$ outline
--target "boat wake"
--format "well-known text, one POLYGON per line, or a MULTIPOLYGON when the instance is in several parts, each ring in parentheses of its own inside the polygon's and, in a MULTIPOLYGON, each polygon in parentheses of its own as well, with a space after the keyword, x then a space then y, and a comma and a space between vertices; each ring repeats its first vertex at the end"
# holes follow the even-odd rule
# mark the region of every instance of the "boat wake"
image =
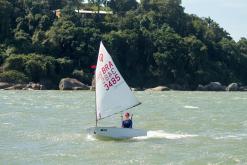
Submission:
POLYGON ((147 132, 147 136, 137 137, 133 138, 136 139, 144 140, 147 139, 169 139, 172 140, 179 139, 190 138, 199 136, 197 135, 181 134, 177 134, 167 133, 162 130, 158 130, 156 131, 149 131, 147 132))
MULTIPOLYGON (((122 139, 122 140, 126 141, 127 140, 135 140, 133 141, 139 140, 137 141, 141 140, 156 139, 165 139, 172 140, 181 139, 197 137, 199 135, 182 134, 176 134, 168 133, 162 130, 158 130, 156 131, 147 131, 147 136, 133 137, 135 138, 127 139, 122 139)), ((87 141, 96 141, 98 140, 95 136, 88 134, 87 133, 87 138, 86 136, 87 141)), ((110 138, 106 140, 114 140, 120 141, 119 140, 121 141, 121 139, 115 139, 110 138)), ((103 140, 102 138, 101 140, 103 140)), ((103 139, 105 140, 107 139, 103 139)))
POLYGON ((87 139, 86 137, 87 141, 96 141, 97 140, 93 135, 87 134, 87 139))
POLYGON ((247 139, 247 134, 230 134, 226 135, 218 136, 213 137, 213 139, 218 140, 242 140, 247 139))

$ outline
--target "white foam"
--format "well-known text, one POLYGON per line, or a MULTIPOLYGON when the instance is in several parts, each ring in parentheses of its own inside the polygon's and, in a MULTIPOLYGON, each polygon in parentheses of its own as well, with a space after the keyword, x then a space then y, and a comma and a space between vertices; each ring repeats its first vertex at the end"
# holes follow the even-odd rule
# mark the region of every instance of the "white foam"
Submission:
POLYGON ((215 137, 216 140, 229 139, 236 139, 241 140, 241 138, 237 136, 233 135, 229 135, 225 136, 215 137))
POLYGON ((247 98, 243 97, 234 97, 233 100, 247 100, 247 98))
POLYGON ((199 109, 199 107, 186 105, 185 107, 184 105, 184 108, 189 109, 199 109))
POLYGON ((87 134, 87 141, 96 141, 96 139, 93 135, 87 134))
POLYGON ((172 140, 177 139, 189 138, 193 137, 197 137, 198 135, 181 134, 177 134, 167 133, 162 130, 159 130, 155 131, 149 131, 147 132, 147 136, 133 138, 136 139, 152 139, 157 138, 172 139, 172 140))
POLYGON ((228 139, 235 140, 241 140, 246 139, 247 135, 247 134, 230 134, 232 135, 227 135, 216 137, 213 139, 220 140, 230 140, 228 139))

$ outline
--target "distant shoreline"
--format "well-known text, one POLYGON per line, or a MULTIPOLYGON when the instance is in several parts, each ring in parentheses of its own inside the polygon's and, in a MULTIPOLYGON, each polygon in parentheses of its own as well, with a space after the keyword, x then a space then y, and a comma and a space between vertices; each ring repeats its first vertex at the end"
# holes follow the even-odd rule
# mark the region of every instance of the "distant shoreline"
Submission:
MULTIPOLYGON (((87 91, 95 91, 95 87, 86 85, 75 79, 65 78, 67 79, 62 79, 58 87, 50 88, 48 88, 44 85, 37 83, 29 82, 31 83, 25 84, 17 84, 4 82, 0 82, 0 90, 54 90, 59 91, 57 90, 66 91, 82 91, 80 90, 87 91), (74 83, 72 84, 68 84, 72 82, 74 83)), ((152 92, 173 91, 206 91, 204 92, 211 91, 216 91, 220 92, 229 91, 238 91, 243 92, 247 91, 247 87, 237 83, 232 83, 227 86, 221 85, 221 83, 217 82, 211 82, 210 84, 204 85, 199 84, 197 88, 196 89, 192 89, 186 88, 183 86, 175 84, 165 86, 161 85, 153 88, 143 88, 139 87, 135 88, 131 87, 132 92, 133 91, 144 91, 152 92)))

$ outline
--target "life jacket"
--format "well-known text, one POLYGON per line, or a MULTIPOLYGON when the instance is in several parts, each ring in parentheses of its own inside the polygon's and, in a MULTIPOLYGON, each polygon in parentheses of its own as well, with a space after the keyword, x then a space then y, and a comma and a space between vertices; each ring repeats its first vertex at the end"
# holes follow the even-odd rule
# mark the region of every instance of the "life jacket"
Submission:
POLYGON ((132 120, 130 119, 126 120, 123 120, 122 123, 122 127, 125 128, 132 128, 132 120))

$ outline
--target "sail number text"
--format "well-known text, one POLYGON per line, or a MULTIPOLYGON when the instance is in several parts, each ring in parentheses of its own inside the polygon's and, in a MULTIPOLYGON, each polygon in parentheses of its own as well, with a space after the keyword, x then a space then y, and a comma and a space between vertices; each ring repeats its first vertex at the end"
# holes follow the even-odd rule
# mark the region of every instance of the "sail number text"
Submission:
POLYGON ((104 84, 105 89, 108 90, 120 80, 120 78, 117 73, 115 76, 115 79, 114 77, 112 78, 111 79, 111 80, 104 84))
POLYGON ((109 91, 108 90, 119 82, 121 78, 120 77, 118 73, 117 73, 113 64, 110 60, 109 62, 104 65, 101 69, 98 75, 97 74, 97 79, 101 80, 105 89, 105 90, 109 91))

